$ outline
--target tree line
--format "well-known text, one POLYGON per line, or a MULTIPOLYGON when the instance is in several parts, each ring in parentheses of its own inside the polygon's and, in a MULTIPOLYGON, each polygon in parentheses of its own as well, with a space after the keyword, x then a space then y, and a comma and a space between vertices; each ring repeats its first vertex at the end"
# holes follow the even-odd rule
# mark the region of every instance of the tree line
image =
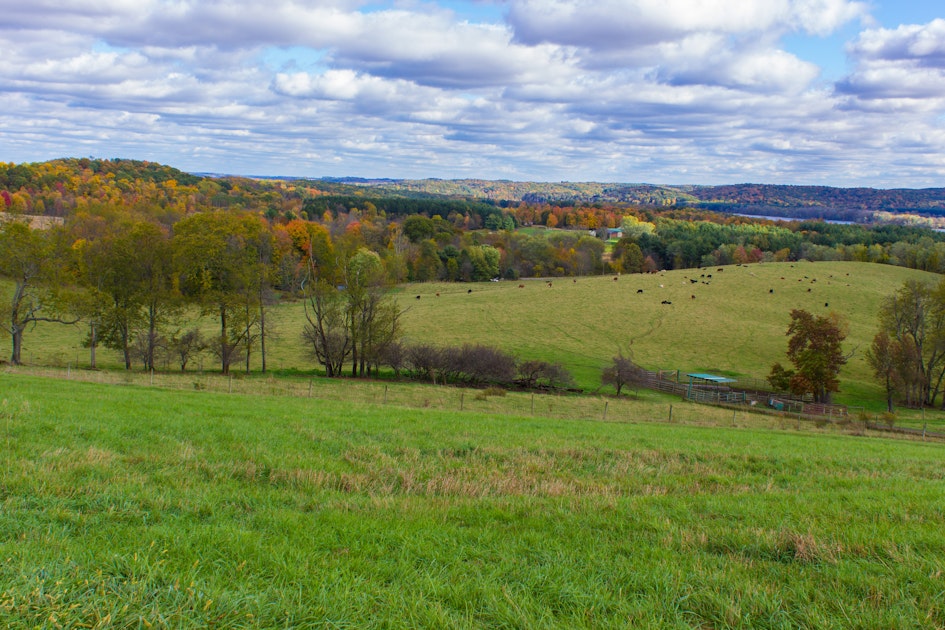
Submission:
POLYGON ((380 189, 330 181, 200 177, 167 166, 135 160, 96 160, 81 158, 20 165, 0 163, 0 212, 72 218, 83 214, 129 216, 170 227, 193 213, 219 210, 260 215, 275 226, 301 221, 325 226, 333 240, 349 230, 361 230, 365 246, 383 257, 391 282, 438 280, 465 281, 499 277, 587 275, 591 273, 634 272, 780 260, 850 260, 897 265, 941 273, 945 271, 945 234, 915 226, 840 224, 813 221, 782 223, 654 202, 650 205, 604 202, 513 202, 469 197, 423 196, 413 189, 379 196, 380 189), (624 230, 609 257, 605 243, 617 228, 624 230))

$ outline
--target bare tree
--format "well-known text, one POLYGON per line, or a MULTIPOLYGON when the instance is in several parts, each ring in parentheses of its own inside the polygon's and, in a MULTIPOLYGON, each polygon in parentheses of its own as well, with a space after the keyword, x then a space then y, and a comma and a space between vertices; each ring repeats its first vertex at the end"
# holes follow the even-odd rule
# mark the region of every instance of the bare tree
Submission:
POLYGON ((615 387, 617 396, 621 394, 622 389, 639 378, 640 368, 635 365, 631 360, 620 353, 612 359, 612 363, 603 370, 601 380, 603 385, 610 385, 615 387))
POLYGON ((208 344, 198 329, 192 329, 181 334, 179 333, 172 336, 168 343, 168 351, 180 366, 181 372, 186 371, 186 367, 189 361, 208 348, 208 344))
POLYGON ((306 288, 305 315, 307 321, 302 332, 303 339, 309 346, 312 356, 325 368, 327 377, 341 376, 344 363, 352 353, 353 343, 350 333, 349 309, 342 291, 325 280, 318 280, 308 284, 306 288))

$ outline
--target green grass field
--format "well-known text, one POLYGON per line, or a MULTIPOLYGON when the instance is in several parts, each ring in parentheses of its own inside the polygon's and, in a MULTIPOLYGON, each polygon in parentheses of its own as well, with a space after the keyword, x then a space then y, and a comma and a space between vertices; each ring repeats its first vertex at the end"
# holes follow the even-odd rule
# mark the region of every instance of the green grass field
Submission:
MULTIPOLYGON (((404 326, 408 340, 447 343, 479 342, 499 346, 523 358, 540 358, 563 363, 585 389, 598 389, 601 369, 620 350, 631 352, 638 363, 648 368, 708 371, 731 375, 764 378, 773 362, 784 360, 790 309, 803 308, 820 315, 836 310, 850 321, 850 333, 845 347, 856 352, 841 374, 840 403, 871 406, 881 404, 882 390, 871 376, 863 355, 876 331, 879 302, 909 278, 936 280, 934 275, 898 267, 863 263, 824 263, 796 262, 723 267, 703 270, 681 270, 649 275, 627 275, 614 282, 612 276, 553 280, 550 289, 546 281, 532 280, 471 284, 431 283, 401 287, 397 293, 405 309, 404 326)), ((304 322, 301 302, 277 305, 270 319, 276 336, 269 341, 269 367, 278 370, 314 370, 316 366, 306 355, 299 336, 304 322)), ((88 352, 80 346, 84 329, 42 324, 24 338, 24 359, 35 364, 88 365, 88 352)), ((119 367, 118 356, 114 352, 100 351, 100 365, 119 367)), ((213 320, 202 323, 208 333, 214 330, 213 320)), ((203 366, 212 370, 213 359, 204 357, 203 366)))
POLYGON ((945 625, 944 471, 941 445, 827 434, 583 420, 432 410, 281 396, 170 391, 132 385, 102 385, 0 373, 0 624, 10 628, 403 627, 939 628, 945 625))

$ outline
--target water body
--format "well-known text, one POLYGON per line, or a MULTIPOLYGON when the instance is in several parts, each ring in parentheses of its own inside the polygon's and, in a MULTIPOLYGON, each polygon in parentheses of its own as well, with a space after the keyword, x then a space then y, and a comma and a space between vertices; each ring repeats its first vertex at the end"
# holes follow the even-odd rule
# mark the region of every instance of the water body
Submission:
POLYGON ((750 218, 767 219, 765 220, 792 222, 811 221, 815 221, 820 220, 830 224, 851 225, 857 224, 853 221, 824 219, 787 217, 771 215, 761 215, 733 212, 729 212, 728 214, 750 218))

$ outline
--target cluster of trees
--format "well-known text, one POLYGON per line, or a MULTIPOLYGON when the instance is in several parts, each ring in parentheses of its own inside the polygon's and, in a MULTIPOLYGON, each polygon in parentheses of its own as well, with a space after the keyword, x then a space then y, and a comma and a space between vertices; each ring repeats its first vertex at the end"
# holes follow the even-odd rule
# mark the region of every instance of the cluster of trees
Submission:
POLYGON ((896 396, 907 406, 935 406, 945 378, 945 279, 935 284, 911 280, 905 282, 895 293, 887 297, 880 310, 879 319, 880 327, 866 355, 876 377, 885 387, 888 411, 892 411, 896 396))
MULTIPOLYGON (((33 229, 24 222, 10 221, 0 224, 0 274, 14 282, 9 319, 2 324, 12 340, 11 363, 21 363, 24 333, 38 321, 80 323, 88 329, 85 341, 94 368, 98 347, 119 351, 128 370, 136 363, 149 371, 172 359, 183 371, 197 354, 210 349, 224 374, 242 360, 249 371, 251 353, 258 353, 266 371, 266 340, 272 334, 266 318, 273 303, 288 295, 304 300, 306 320, 301 336, 313 359, 324 367, 328 376, 342 376, 349 367, 351 376, 371 376, 383 365, 416 378, 456 383, 559 387, 571 384, 571 376, 559 365, 538 361, 519 361, 498 350, 480 346, 441 348, 402 345, 399 309, 390 292, 389 260, 365 246, 359 230, 348 230, 334 240, 324 226, 299 220, 274 225, 256 214, 218 211, 191 214, 169 228, 151 221, 83 213, 52 229, 33 229), (217 320, 217 331, 210 339, 188 325, 195 309, 217 320)), ((497 249, 479 245, 482 261, 471 255, 472 265, 491 265, 490 278, 498 262, 497 249)))
POLYGON ((806 259, 812 261, 835 261, 840 260, 889 264, 940 273, 945 272, 945 235, 922 228, 894 225, 870 226, 826 223, 822 221, 813 221, 783 224, 763 220, 733 219, 725 221, 707 220, 697 215, 670 218, 664 214, 659 216, 631 216, 623 221, 623 237, 614 250, 614 266, 623 265, 625 271, 684 268, 806 259), (632 264, 641 258, 647 265, 632 264), (631 258, 622 259, 629 251, 631 258), (634 245, 641 251, 638 257, 634 245))
POLYGON ((558 363, 552 363, 541 360, 519 360, 512 355, 494 347, 478 344, 466 344, 459 346, 436 346, 429 344, 406 344, 394 343, 387 347, 381 363, 392 368, 396 374, 404 374, 417 380, 475 386, 492 385, 530 389, 559 389, 573 386, 573 379, 570 373, 558 363))
MULTIPOLYGON (((816 221, 780 223, 667 204, 662 193, 650 205, 604 202, 501 201, 501 190, 526 198, 510 183, 459 182, 460 188, 447 182, 385 183, 398 194, 378 195, 384 189, 331 181, 259 180, 234 177, 200 177, 154 163, 126 160, 65 159, 37 164, 0 164, 0 211, 15 214, 50 215, 71 219, 84 214, 100 215, 120 212, 170 228, 190 214, 217 210, 258 215, 275 227, 302 221, 324 227, 332 240, 355 235, 361 245, 380 255, 390 282, 438 280, 471 281, 496 277, 559 276, 641 271, 781 260, 853 260, 891 264, 945 273, 945 235, 918 227, 845 225, 816 221), (623 236, 609 259, 604 252, 608 228, 623 227, 623 236), (430 188, 479 195, 475 198, 420 196, 417 191, 430 188), (559 229, 520 231, 524 225, 559 229)), ((692 189, 688 198, 711 192, 713 201, 726 201, 736 193, 750 200, 794 195, 803 198, 826 194, 821 190, 755 191, 750 186, 716 190, 692 189)), ((853 199, 872 199, 875 191, 852 191, 853 199)), ((607 191, 597 185, 591 197, 606 197, 607 191)))

